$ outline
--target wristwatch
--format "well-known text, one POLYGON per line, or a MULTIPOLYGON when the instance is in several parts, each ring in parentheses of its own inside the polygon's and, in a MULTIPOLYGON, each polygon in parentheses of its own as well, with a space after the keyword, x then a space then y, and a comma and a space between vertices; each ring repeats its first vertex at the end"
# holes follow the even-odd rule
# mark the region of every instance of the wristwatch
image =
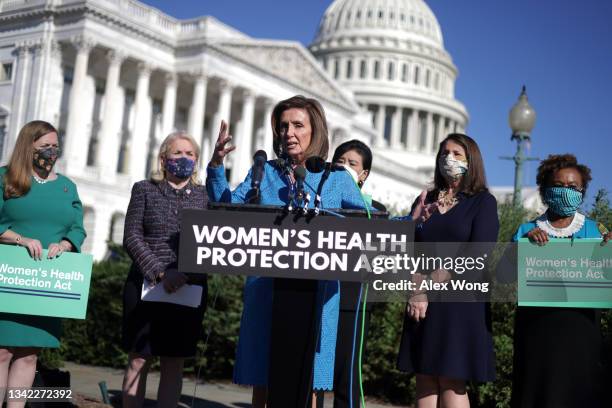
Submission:
POLYGON ((16 239, 15 237, 15 242, 17 246, 20 246, 20 244, 22 240, 22 239, 21 235, 17 235, 16 239))

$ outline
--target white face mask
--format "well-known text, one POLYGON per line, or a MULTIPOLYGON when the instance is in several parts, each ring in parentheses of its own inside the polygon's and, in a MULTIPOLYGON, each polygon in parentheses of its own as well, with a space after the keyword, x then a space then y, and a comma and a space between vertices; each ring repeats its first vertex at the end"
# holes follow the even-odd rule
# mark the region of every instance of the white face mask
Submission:
POLYGON ((462 160, 458 160, 453 157, 452 154, 445 156, 440 156, 438 165, 443 176, 448 180, 454 180, 462 176, 467 173, 468 167, 468 163, 462 160))
POLYGON ((342 165, 351 176, 356 183, 359 183, 359 177, 360 177, 364 170, 362 170, 362 172, 358 173, 351 167, 349 165, 343 164, 345 165, 342 165))

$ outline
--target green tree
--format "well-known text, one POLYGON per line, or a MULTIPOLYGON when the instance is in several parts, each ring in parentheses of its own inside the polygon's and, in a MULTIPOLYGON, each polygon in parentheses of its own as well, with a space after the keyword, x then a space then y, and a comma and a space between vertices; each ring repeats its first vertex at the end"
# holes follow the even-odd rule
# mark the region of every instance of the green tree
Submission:
MULTIPOLYGON (((608 192, 604 189, 600 189, 596 194, 595 199, 590 212, 589 217, 604 225, 609 231, 612 230, 612 207, 608 196, 608 192)), ((601 326, 604 345, 604 354, 603 359, 604 365, 607 369, 608 383, 612 381, 612 310, 607 310, 602 313, 601 320, 601 326)), ((610 241, 608 245, 612 244, 610 241)))
POLYGON ((610 200, 608 197, 608 192, 604 189, 600 189, 596 194, 594 203, 590 212, 589 217, 604 225, 608 230, 612 230, 612 208, 610 204, 610 200))

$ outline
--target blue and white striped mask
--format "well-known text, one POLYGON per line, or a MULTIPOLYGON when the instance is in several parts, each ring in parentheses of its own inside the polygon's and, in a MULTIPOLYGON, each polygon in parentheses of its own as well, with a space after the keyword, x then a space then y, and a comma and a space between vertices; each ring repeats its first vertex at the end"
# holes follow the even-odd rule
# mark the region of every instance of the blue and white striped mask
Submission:
POLYGON ((567 187, 550 187, 545 189, 544 196, 544 201, 551 211, 558 215, 566 217, 573 215, 577 211, 583 200, 583 193, 574 189, 567 187))

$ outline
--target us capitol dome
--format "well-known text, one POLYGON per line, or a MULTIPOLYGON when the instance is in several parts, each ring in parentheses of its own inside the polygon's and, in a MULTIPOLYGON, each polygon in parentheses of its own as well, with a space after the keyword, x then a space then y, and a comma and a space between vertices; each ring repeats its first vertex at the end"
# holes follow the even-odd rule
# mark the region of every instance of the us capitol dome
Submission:
MULTIPOLYGON (((458 71, 444 45, 442 31, 434 14, 423 0, 336 0, 327 9, 320 22, 317 34, 309 49, 327 73, 345 89, 352 92, 358 105, 369 113, 375 133, 374 140, 366 140, 374 149, 373 177, 365 184, 373 191, 387 190, 388 201, 396 201, 398 192, 421 189, 431 180, 438 143, 450 132, 464 132, 469 117, 465 106, 455 98, 454 87, 458 71)), ((343 139, 350 139, 352 135, 344 135, 343 139)), ((415 190, 408 194, 414 197, 415 190)))

